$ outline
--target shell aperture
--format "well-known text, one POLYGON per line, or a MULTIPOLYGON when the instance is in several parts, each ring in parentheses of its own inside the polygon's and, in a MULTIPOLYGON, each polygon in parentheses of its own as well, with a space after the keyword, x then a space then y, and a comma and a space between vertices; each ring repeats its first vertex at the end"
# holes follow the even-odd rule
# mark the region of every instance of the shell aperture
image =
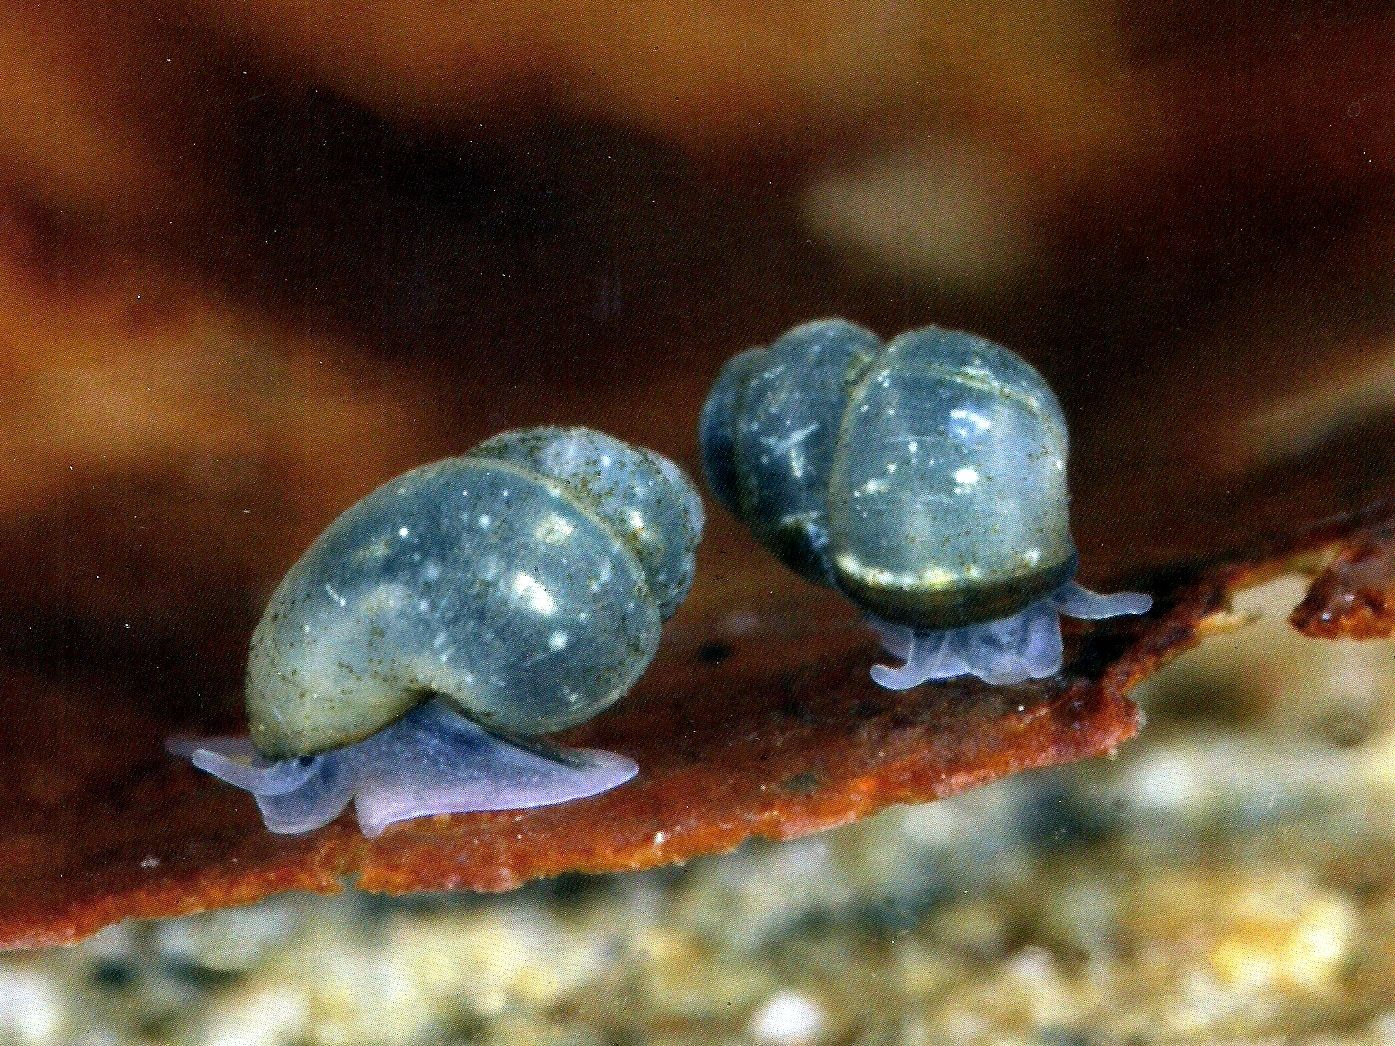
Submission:
POLYGON ((466 455, 422 466, 382 485, 335 520, 282 579, 252 637, 246 691, 250 738, 177 744, 198 766, 254 794, 272 831, 304 831, 329 822, 353 799, 365 833, 374 834, 391 821, 429 814, 545 805, 593 794, 628 780, 637 770, 629 759, 604 753, 576 753, 523 741, 588 721, 630 690, 657 651, 660 627, 687 594, 703 520, 699 499, 682 472, 666 459, 590 429, 539 428, 502 433, 466 455))
POLYGON ((997 685, 1050 676, 1061 669, 1060 615, 1103 617, 1147 611, 1147 596, 1096 597, 1073 583, 1078 558, 1069 531, 1067 475, 1068 435, 1059 402, 1041 375, 1017 354, 975 335, 930 327, 904 333, 884 345, 873 333, 843 320, 829 319, 798 326, 767 347, 750 349, 727 361, 704 407, 700 431, 704 471, 714 493, 778 559, 806 578, 840 591, 863 611, 889 651, 908 662, 898 670, 877 666, 873 678, 896 689, 970 673, 997 685))

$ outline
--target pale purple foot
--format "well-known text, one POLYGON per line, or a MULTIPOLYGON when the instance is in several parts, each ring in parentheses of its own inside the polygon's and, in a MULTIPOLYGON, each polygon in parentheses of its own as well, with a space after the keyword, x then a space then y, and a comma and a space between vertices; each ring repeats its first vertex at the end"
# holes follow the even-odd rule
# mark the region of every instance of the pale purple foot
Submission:
POLYGON ((1096 594, 1070 581, 1016 614, 988 622, 942 630, 922 630, 872 617, 866 619, 887 652, 905 662, 898 666, 874 665, 871 670, 873 680, 886 689, 906 690, 927 682, 973 675, 993 685, 1007 685, 1052 676, 1061 670, 1063 647, 1059 621, 1062 615, 1091 620, 1146 613, 1153 603, 1149 595, 1138 593, 1096 594))
POLYGON ((174 754, 189 759, 195 766, 253 795, 270 832, 299 835, 333 822, 352 800, 364 836, 377 837, 391 823, 429 815, 530 808, 565 802, 602 793, 631 780, 639 770, 633 761, 616 753, 556 748, 532 750, 493 735, 436 700, 418 706, 396 723, 359 743, 311 757, 269 761, 259 756, 247 738, 173 739, 166 746, 174 754))

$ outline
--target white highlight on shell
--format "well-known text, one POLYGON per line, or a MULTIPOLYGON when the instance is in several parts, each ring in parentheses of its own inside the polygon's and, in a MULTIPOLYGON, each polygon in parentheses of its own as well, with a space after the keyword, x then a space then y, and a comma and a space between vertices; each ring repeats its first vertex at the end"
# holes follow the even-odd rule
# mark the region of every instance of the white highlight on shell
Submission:
POLYGON ((413 603, 413 591, 403 584, 392 582, 384 582, 375 585, 357 598, 357 606, 362 611, 373 615, 392 614, 413 603))
POLYGON ((955 575, 939 567, 931 567, 919 573, 903 573, 865 564, 853 553, 843 552, 834 557, 836 564, 844 574, 870 586, 885 589, 899 589, 910 590, 947 588, 957 583, 955 575))
POLYGON ((510 590, 512 595, 539 615, 550 616, 556 613, 557 605, 555 599, 545 586, 531 575, 524 572, 516 572, 510 582, 510 590))
POLYGON ((975 468, 969 467, 962 467, 953 472, 953 478, 956 485, 963 486, 971 486, 977 484, 980 479, 980 474, 975 468))
POLYGON ((613 575, 613 567, 609 560, 605 560, 598 569, 597 575, 588 585, 591 592, 596 593, 600 592, 611 579, 613 575))
POLYGON ((534 530, 534 538, 544 544, 559 544, 569 539, 574 532, 575 528, 571 522, 556 512, 549 512, 537 525, 534 530))
POLYGON ((548 643, 549 648, 554 651, 560 651, 566 648, 569 642, 569 637, 567 633, 559 631, 555 631, 550 635, 548 643))
POLYGON ((796 479, 802 479, 807 469, 807 458, 801 446, 808 438, 820 428, 820 423, 815 422, 780 436, 762 436, 761 440, 775 455, 789 455, 791 475, 796 479))
POLYGON ((975 411, 965 408, 955 408, 950 411, 950 417, 955 420, 966 421, 975 427, 980 432, 990 430, 993 426, 992 421, 975 411))

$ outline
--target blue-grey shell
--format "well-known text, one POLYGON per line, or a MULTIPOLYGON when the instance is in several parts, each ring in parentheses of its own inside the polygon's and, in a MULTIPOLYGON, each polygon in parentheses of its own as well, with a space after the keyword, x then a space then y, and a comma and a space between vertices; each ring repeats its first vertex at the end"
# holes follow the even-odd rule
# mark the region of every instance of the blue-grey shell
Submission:
POLYGON ((680 470, 665 458, 591 430, 544 428, 506 432, 468 453, 414 469, 381 486, 336 519, 291 569, 275 592, 251 642, 246 698, 252 741, 267 756, 307 755, 359 741, 393 722, 428 696, 440 696, 484 727, 511 734, 534 735, 566 728, 598 714, 632 687, 657 650, 660 626, 682 601, 692 581, 694 552, 703 525, 700 500, 680 470))
POLYGON ((727 362, 704 408, 700 430, 704 467, 712 492, 782 561, 808 579, 842 590, 861 607, 886 620, 927 628, 952 627, 1008 615, 1058 586, 1073 574, 1076 556, 1069 529, 1066 471, 1069 438, 1059 402, 1040 374, 1018 355, 981 337, 933 327, 910 331, 884 344, 871 332, 843 320, 822 320, 799 326, 767 347, 751 349, 727 362))

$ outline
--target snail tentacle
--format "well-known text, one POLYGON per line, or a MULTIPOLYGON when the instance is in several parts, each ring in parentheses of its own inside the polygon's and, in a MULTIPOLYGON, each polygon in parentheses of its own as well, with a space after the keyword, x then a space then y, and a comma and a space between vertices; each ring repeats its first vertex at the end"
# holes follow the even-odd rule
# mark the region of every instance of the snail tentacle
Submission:
MULTIPOLYGON (((896 650, 888 646, 888 653, 904 658, 905 663, 898 667, 877 664, 871 668, 871 678, 885 689, 898 690, 910 689, 930 679, 944 678, 941 673, 949 643, 949 637, 944 632, 920 635, 906 629, 911 635, 904 647, 899 641, 901 637, 896 635, 897 643, 896 650)), ((879 627, 889 623, 875 621, 873 628, 879 635, 904 626, 879 627)))
POLYGON ((276 795, 256 794, 255 798, 266 827, 276 834, 298 834, 318 829, 330 823, 345 809, 354 793, 355 784, 351 767, 339 752, 331 752, 312 757, 314 772, 301 787, 293 791, 276 795))
POLYGON ((1120 616, 1145 614, 1152 606, 1152 597, 1142 593, 1126 592, 1107 594, 1097 593, 1069 581, 1053 594, 1052 599, 1064 615, 1083 620, 1099 620, 1120 616))
POLYGON ((312 760, 295 758, 276 761, 267 760, 258 753, 250 739, 245 737, 216 737, 196 740, 172 739, 165 746, 171 754, 189 759, 195 766, 230 784, 258 795, 279 795, 300 788, 316 770, 312 760))

